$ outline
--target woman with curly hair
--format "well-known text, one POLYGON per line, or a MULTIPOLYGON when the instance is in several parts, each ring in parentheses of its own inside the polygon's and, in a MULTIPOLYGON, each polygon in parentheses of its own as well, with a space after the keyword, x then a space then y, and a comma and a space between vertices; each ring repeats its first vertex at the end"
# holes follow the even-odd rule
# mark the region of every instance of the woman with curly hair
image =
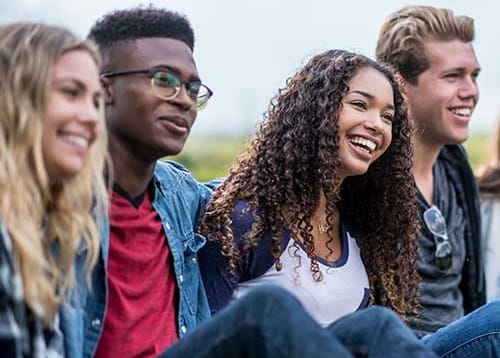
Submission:
POLYGON ((99 232, 91 210, 105 210, 107 192, 103 177, 104 160, 106 151, 106 139, 102 116, 102 96, 98 74, 99 57, 93 45, 77 38, 67 30, 57 27, 31 23, 17 23, 0 27, 0 124, 0 273, 0 335, 2 356, 17 357, 59 357, 64 355, 63 339, 59 327, 59 309, 75 286, 75 260, 86 261, 88 276, 99 254, 99 232))
POLYGON ((487 295, 487 300, 491 301, 500 299, 500 266, 499 262, 500 254, 500 156, 500 121, 497 125, 496 133, 492 139, 492 144, 488 162, 486 163, 478 177, 478 183, 481 196, 481 214, 483 254, 485 261, 486 291, 487 295))
POLYGON ((416 271, 416 237, 418 222, 415 202, 416 188, 410 172, 412 151, 410 141, 411 129, 404 101, 395 78, 388 68, 361 55, 339 50, 331 50, 314 57, 292 77, 271 103, 266 117, 246 153, 241 156, 225 181, 215 190, 211 201, 208 205, 200 229, 210 240, 199 259, 212 312, 220 310, 234 297, 240 297, 253 287, 266 283, 276 284, 292 292, 316 320, 325 326, 346 315, 370 304, 382 305, 407 318, 418 312, 419 277, 416 271))

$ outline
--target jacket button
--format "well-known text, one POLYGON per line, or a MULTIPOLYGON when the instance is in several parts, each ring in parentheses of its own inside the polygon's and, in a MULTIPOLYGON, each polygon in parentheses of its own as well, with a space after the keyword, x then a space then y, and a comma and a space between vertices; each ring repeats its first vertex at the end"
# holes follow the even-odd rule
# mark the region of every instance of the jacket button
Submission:
POLYGON ((182 283, 183 281, 183 275, 179 275, 178 279, 180 280, 178 281, 182 283))
POLYGON ((101 325, 101 320, 97 318, 96 318, 91 321, 91 325, 94 327, 97 327, 101 325))
POLYGON ((187 331, 187 329, 185 325, 182 325, 180 329, 182 334, 185 334, 187 331))
POLYGON ((196 263, 197 261, 195 257, 193 257, 192 260, 193 263, 196 263))

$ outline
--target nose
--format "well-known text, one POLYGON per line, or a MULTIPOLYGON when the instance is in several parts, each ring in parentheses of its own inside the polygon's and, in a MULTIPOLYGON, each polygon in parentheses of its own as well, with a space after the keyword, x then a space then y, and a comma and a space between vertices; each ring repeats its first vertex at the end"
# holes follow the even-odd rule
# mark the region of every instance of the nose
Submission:
POLYGON ((101 115, 100 109, 102 106, 102 100, 99 100, 99 104, 96 106, 95 100, 93 98, 89 98, 82 102, 78 116, 79 120, 84 123, 95 127, 98 123, 100 119, 101 115))
POLYGON ((194 100, 188 95, 188 93, 187 89, 185 85, 181 85, 181 86, 177 95, 172 99, 171 98, 171 102, 177 105, 186 111, 192 109, 194 106, 196 109, 196 104, 194 100))
POLYGON ((458 96, 462 99, 473 99, 474 103, 476 103, 478 99, 479 95, 479 91, 477 83, 475 77, 471 76, 466 76, 463 80, 460 88, 458 92, 458 96))
POLYGON ((384 131, 386 124, 380 113, 377 112, 379 111, 373 111, 367 114, 367 118, 364 123, 365 128, 366 128, 375 134, 382 134, 384 131))

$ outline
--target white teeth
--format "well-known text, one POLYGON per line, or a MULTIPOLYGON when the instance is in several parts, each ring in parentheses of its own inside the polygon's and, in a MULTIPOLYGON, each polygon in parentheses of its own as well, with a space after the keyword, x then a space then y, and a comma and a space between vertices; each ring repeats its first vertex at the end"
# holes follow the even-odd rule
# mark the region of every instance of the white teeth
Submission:
POLYGON ((453 113, 456 115, 464 117, 470 117, 472 113, 472 109, 470 108, 458 108, 454 109, 451 109, 452 113, 453 113))
POLYGON ((354 144, 360 145, 364 147, 364 148, 361 149, 367 149, 369 153, 370 152, 376 149, 376 143, 372 141, 362 137, 356 136, 350 138, 350 141, 354 144))
POLYGON ((69 134, 65 134, 61 136, 64 140, 73 144, 75 144, 84 148, 87 148, 88 146, 88 140, 85 138, 77 135, 69 134))

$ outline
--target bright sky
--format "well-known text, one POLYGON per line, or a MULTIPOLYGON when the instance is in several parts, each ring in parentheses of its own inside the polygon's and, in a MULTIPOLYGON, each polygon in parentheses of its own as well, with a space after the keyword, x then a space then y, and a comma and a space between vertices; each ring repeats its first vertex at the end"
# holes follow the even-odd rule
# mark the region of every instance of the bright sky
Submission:
MULTIPOLYGON (((253 132, 271 98, 290 76, 313 55, 330 48, 340 48, 357 51, 373 58, 379 28, 387 14, 411 3, 397 0, 370 1, 300 0, 276 0, 167 0, 150 2, 158 6, 163 6, 185 14, 190 19, 196 34, 195 57, 202 80, 216 93, 207 106, 199 115, 194 130, 195 134, 215 133, 234 134, 253 132)), ((500 47, 497 40, 500 35, 500 3, 496 0, 437 0, 417 2, 423 4, 451 8, 458 14, 464 14, 474 18, 476 26, 475 48, 482 70, 479 80, 481 98, 474 114, 471 127, 474 132, 487 132, 493 127, 500 113, 500 47)), ((93 23, 104 14, 114 9, 131 7, 142 3, 134 0, 88 0, 71 2, 62 0, 0 0, 0 24, 16 21, 42 21, 66 26, 84 37, 93 23)))

